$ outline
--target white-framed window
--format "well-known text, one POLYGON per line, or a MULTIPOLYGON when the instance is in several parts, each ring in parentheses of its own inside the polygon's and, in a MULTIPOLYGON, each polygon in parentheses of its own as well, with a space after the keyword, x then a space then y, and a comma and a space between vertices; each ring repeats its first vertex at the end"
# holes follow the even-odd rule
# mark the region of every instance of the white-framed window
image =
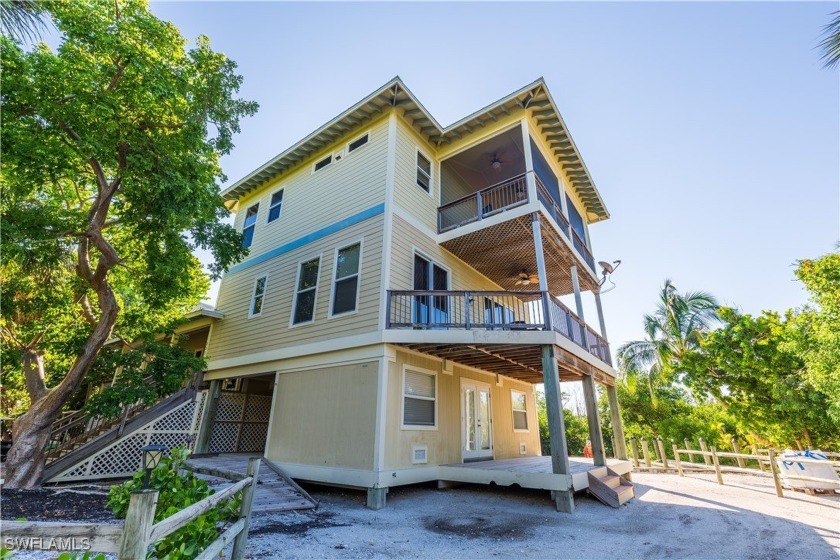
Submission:
POLYGON ((514 431, 529 431, 527 413, 527 398, 526 393, 519 391, 511 390, 511 396, 513 416, 513 427, 514 431))
POLYGON ((314 321, 315 308, 321 256, 317 256, 299 263, 291 321, 291 325, 307 324, 314 321))
POLYGON ((368 143, 370 138, 370 132, 365 132, 364 134, 356 138, 348 143, 347 148, 347 154, 351 153, 359 149, 368 143))
POLYGON ((284 189, 280 189, 272 194, 269 206, 267 219, 267 223, 270 223, 276 220, 280 217, 282 206, 284 193, 284 189))
POLYGON ((333 155, 329 154, 324 158, 320 160, 313 165, 313 173, 318 171, 326 167, 333 162, 333 155))
POLYGON ((432 190, 432 166, 431 159, 426 156, 418 149, 416 153, 416 179, 417 185, 427 192, 431 194, 432 190))
POLYGON ((249 247, 252 245, 259 208, 259 203, 258 203, 251 206, 247 209, 243 226, 243 247, 249 247))
POLYGON ((249 317, 257 317, 261 315, 263 307, 267 284, 268 275, 263 275, 256 278, 249 310, 249 317))
POLYGON ((330 317, 356 312, 357 308, 360 283, 360 270, 362 247, 362 242, 360 241, 336 250, 334 280, 330 308, 330 317))
POLYGON ((432 430, 437 429, 437 376, 436 372, 420 368, 404 366, 403 371, 403 388, 402 428, 412 430, 432 430))

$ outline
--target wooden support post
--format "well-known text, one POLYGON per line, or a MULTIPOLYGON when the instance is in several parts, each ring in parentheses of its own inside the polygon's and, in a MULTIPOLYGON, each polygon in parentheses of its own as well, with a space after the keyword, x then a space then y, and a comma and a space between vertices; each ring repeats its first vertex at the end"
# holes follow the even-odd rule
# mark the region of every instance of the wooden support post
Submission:
POLYGON ((606 341, 607 339, 606 329, 604 317, 600 295, 599 291, 593 291, 595 301, 601 335, 606 341))
POLYGON ((668 461, 663 441, 660 435, 657 439, 657 446, 659 450, 660 454, 660 458, 664 468, 666 472, 669 467, 668 461))
POLYGON ((119 560, 132 560, 145 559, 150 545, 151 530, 153 525, 158 496, 158 491, 152 490, 142 490, 131 494, 122 536, 120 543, 119 560))
MULTIPOLYGON (((690 450, 692 449, 691 445, 691 440, 687 438, 684 438, 684 442, 685 448, 686 450, 690 450)), ((688 454, 689 460, 689 462, 694 463, 694 454, 689 452, 688 454)))
MULTIPOLYGON (((759 467, 762 472, 766 471, 765 470, 762 459, 757 459, 757 462, 759 467)), ((758 455, 758 446, 754 444, 754 445, 751 446, 752 454, 754 455, 758 455)))
POLYGON ((647 438, 643 437, 641 439, 644 458, 646 467, 648 471, 650 471, 652 464, 650 455, 650 451, 647 438))
POLYGON ((241 560, 245 557, 245 553, 247 542, 251 516, 252 505, 255 491, 258 481, 260 466, 260 457, 249 457, 246 472, 246 477, 252 477, 251 483, 242 490, 242 498, 239 515, 239 519, 244 521, 244 525, 239 534, 235 537, 231 557, 232 560, 241 560))
POLYGON ((682 468, 680 459, 680 455, 678 451, 678 447, 675 442, 671 440, 676 465, 679 476, 684 476, 682 468))
POLYGON ((196 454, 207 453, 209 450, 210 441, 215 420, 220 388, 220 380, 211 380, 199 423, 199 428, 194 449, 196 454))
MULTIPOLYGON (((699 444, 702 451, 707 453, 709 451, 707 446, 703 438, 699 438, 699 444)), ((706 465, 710 465, 711 464, 711 460, 709 456, 704 454, 703 457, 706 465)))
POLYGON ((719 459, 716 450, 716 449, 713 445, 711 448, 712 459, 714 464, 717 480, 720 485, 724 484, 720 467, 719 459))
POLYGON ((770 465, 770 469, 772 474, 776 491, 778 497, 784 497, 782 485, 779 476, 778 465, 776 464, 775 455, 773 449, 768 449, 768 457, 770 465))
POLYGON ((366 508, 374 510, 380 510, 386 506, 386 498, 388 489, 384 487, 372 487, 367 489, 367 493, 366 508))
POLYGON ((634 467, 640 467, 639 456, 639 451, 637 439, 634 435, 630 439, 634 467))
POLYGON ((606 390, 608 398, 610 411, 611 425, 615 440, 615 456, 617 459, 626 460, 627 456, 626 439, 624 433, 622 420, 615 386, 606 386, 606 390))
MULTIPOLYGON (((554 344, 542 345, 542 361, 543 375, 552 462, 552 473, 570 476, 568 453, 559 380, 559 373, 554 351, 554 344)), ((553 495, 557 511, 572 513, 574 509, 574 503, 573 492, 571 488, 564 491, 554 491, 553 495)))
POLYGON ((595 382, 591 375, 584 375, 582 378, 583 392, 588 421, 589 435, 592 445, 593 463, 597 466, 606 466, 606 461, 602 433, 600 423, 595 382))
MULTIPOLYGON (((737 437, 733 437, 731 441, 733 447, 733 451, 740 454, 741 450, 740 445, 737 439, 737 437)), ((744 459, 740 457, 736 457, 739 468, 744 468, 746 467, 744 459)))

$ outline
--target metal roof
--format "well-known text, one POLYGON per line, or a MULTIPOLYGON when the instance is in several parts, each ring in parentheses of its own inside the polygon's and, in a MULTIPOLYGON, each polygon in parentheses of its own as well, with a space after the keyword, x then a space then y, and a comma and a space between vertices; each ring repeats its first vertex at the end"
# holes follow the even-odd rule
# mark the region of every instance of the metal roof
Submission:
POLYGON ((446 127, 441 126, 397 76, 351 107, 223 191, 221 196, 227 201, 235 201, 266 182, 295 167, 352 130, 370 121, 392 107, 401 108, 403 116, 416 131, 433 145, 440 147, 466 136, 517 109, 529 111, 575 191, 585 205, 591 222, 607 219, 609 214, 589 172, 542 78, 458 121, 446 127))

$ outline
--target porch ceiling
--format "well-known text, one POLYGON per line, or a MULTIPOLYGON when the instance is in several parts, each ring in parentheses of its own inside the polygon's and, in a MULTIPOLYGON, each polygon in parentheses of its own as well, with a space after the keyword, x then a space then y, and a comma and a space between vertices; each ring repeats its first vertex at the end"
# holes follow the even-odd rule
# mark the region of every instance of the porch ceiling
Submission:
MULTIPOLYGON (((517 286, 518 275, 524 270, 527 274, 537 274, 537 269, 531 216, 522 216, 440 243, 443 247, 499 285, 503 290, 539 290, 539 285, 517 286)), ((570 269, 578 260, 545 219, 541 217, 541 227, 548 280, 548 289, 552 294, 563 295, 573 293, 570 269)), ((583 291, 597 289, 597 283, 585 264, 578 263, 580 284, 583 291)))
MULTIPOLYGON (((483 345, 416 343, 399 344, 412 350, 487 371, 496 374, 503 375, 531 383, 543 383, 541 345, 483 345)), ((601 372, 593 366, 560 347, 555 345, 560 381, 579 381, 582 375, 592 375, 602 384, 613 384, 611 377, 601 372)))

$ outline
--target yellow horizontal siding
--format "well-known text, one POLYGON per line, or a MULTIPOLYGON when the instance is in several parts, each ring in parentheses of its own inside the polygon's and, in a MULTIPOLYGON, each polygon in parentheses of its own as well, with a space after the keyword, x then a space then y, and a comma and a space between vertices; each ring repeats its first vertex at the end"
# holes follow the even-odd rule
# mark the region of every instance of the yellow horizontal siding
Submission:
POLYGON ((437 213, 439 197, 440 179, 440 167, 431 147, 423 140, 400 118, 397 122, 397 131, 395 161, 394 194, 394 204, 410 212, 425 225, 432 230, 437 231, 437 213), (432 191, 431 195, 417 184, 417 148, 431 161, 432 171, 432 191))

